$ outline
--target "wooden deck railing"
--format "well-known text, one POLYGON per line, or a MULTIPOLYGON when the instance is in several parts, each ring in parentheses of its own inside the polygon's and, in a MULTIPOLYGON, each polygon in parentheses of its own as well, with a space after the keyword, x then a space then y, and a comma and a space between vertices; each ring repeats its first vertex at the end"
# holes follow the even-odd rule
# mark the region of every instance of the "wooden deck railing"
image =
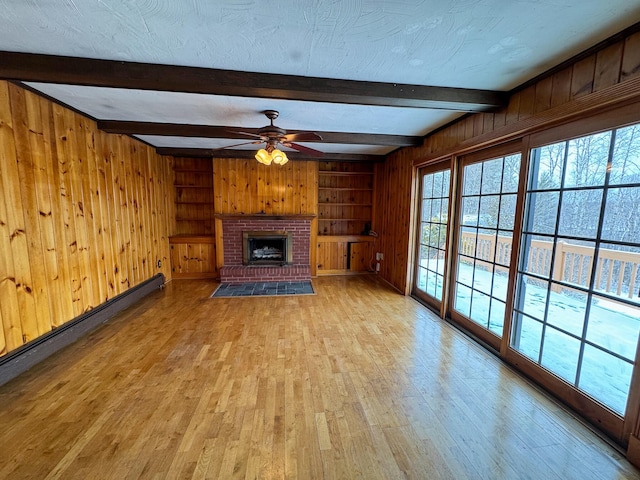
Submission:
MULTIPOLYGON (((547 276, 552 272, 552 280, 588 287, 593 264, 594 248, 560 241, 556 245, 556 253, 553 267, 551 263, 553 242, 532 239, 528 253, 527 272, 547 276)), ((622 251, 600 248, 596 271, 596 290, 619 296, 626 296, 631 299, 640 300, 639 288, 636 284, 640 274, 640 253, 622 251)), ((488 267, 495 251, 496 270, 507 271, 512 248, 512 237, 478 234, 477 245, 474 232, 462 232, 460 247, 460 253, 477 258, 479 264, 488 267)), ((555 283, 551 288, 557 292, 563 288, 555 283)))

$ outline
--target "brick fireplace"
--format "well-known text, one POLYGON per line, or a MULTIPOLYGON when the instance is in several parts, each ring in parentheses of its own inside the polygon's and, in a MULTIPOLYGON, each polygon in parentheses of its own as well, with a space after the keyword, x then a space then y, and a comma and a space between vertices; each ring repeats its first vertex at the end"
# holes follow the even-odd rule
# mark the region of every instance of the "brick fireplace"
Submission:
POLYGON ((233 216, 222 216, 222 226, 224 265, 220 271, 220 278, 222 283, 234 283, 284 281, 302 281, 311 279, 310 258, 311 216, 295 216, 239 215, 233 216), (243 234, 247 232, 274 232, 272 231, 286 232, 290 233, 292 246, 291 262, 283 265, 243 265, 243 234))

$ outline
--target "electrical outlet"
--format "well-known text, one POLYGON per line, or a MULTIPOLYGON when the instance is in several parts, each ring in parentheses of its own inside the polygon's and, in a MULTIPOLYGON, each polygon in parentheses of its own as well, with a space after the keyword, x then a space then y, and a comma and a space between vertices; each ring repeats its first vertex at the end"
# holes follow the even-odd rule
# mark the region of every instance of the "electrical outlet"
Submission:
POLYGON ((162 262, 161 260, 157 260, 157 268, 161 268, 162 266, 162 262))
POLYGON ((380 263, 376 263, 376 272, 379 272, 380 270, 380 263))
POLYGON ((384 254, 380 252, 377 252, 376 255, 376 260, 379 261, 384 260, 384 254))

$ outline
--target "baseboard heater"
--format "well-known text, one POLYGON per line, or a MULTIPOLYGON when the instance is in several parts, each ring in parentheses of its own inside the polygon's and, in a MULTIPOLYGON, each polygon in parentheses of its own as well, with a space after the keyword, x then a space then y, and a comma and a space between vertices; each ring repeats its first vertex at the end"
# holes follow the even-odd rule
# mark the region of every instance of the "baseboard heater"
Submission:
POLYGON ((140 284, 88 311, 50 332, 22 346, 0 358, 0 386, 6 383, 58 351, 74 342, 92 330, 142 298, 163 286, 165 282, 165 276, 160 273, 140 284))

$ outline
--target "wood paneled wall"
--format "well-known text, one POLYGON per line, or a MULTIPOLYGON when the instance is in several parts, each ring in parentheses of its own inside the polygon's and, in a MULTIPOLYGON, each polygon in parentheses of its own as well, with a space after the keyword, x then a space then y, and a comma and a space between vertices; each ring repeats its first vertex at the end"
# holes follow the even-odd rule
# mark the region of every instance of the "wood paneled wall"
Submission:
POLYGON ((278 215, 317 215, 318 183, 318 162, 310 161, 291 161, 283 166, 274 165, 266 166, 252 159, 215 158, 213 166, 214 172, 214 208, 216 214, 255 214, 278 215))
POLYGON ((0 355, 5 354, 67 322, 160 272, 171 279, 168 238, 174 227, 174 215, 172 158, 158 156, 154 150, 128 137, 107 134, 98 130, 94 122, 15 85, 0 81, 0 325, 0 355))
POLYGON ((402 293, 408 293, 408 269, 410 254, 413 192, 412 161, 411 152, 404 151, 388 157, 384 163, 376 165, 374 207, 375 216, 373 224, 378 235, 376 251, 384 254, 384 259, 380 263, 380 270, 378 274, 402 293))
POLYGON ((407 252, 407 246, 410 240, 413 177, 416 173, 412 167, 500 142, 574 118, 578 118, 581 114, 621 102, 640 94, 640 33, 636 33, 601 49, 515 92, 510 98, 507 106, 495 112, 469 115, 425 138, 422 146, 405 148, 390 155, 377 175, 376 196, 376 219, 374 223, 380 231, 379 250, 385 254, 385 260, 381 265, 380 275, 399 290, 406 292, 411 257, 407 252))

